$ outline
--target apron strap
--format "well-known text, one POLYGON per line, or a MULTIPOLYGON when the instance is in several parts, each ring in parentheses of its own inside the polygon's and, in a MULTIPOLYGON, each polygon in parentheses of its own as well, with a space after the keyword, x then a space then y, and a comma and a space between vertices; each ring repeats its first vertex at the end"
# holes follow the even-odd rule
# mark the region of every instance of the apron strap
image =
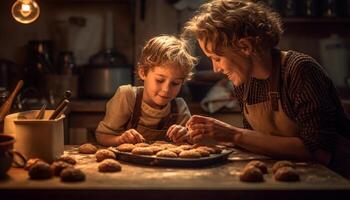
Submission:
POLYGON ((271 80, 269 82, 269 96, 271 104, 273 111, 278 111, 279 107, 278 105, 278 101, 280 97, 279 89, 281 65, 281 51, 278 49, 274 48, 273 50, 272 48, 272 54, 273 64, 271 80))
POLYGON ((176 123, 176 119, 175 116, 177 116, 178 112, 178 107, 175 99, 171 101, 171 110, 169 114, 166 117, 162 118, 162 119, 158 125, 157 129, 159 130, 168 129, 172 124, 176 123))
POLYGON ((138 123, 141 115, 141 109, 142 101, 143 89, 142 87, 138 87, 136 90, 136 97, 133 111, 130 122, 129 121, 128 129, 134 128, 133 129, 137 128, 138 123))

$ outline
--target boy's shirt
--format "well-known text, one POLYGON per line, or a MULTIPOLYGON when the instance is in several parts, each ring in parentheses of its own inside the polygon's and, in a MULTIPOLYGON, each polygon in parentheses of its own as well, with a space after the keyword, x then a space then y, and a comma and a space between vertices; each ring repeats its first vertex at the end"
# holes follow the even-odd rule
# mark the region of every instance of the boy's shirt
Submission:
MULTIPOLYGON (((114 96, 107 102, 106 109, 106 113, 104 118, 99 124, 95 132, 115 135, 120 135, 126 130, 125 128, 132 115, 136 98, 136 93, 137 87, 129 85, 124 85, 119 87, 114 96)), ((142 100, 141 111, 141 116, 138 124, 155 129, 160 121, 170 113, 171 109, 171 104, 169 103, 165 107, 161 109, 157 109, 153 108, 147 104, 142 100)), ((178 118, 176 124, 184 126, 191 116, 190 112, 185 101, 181 98, 176 98, 175 100, 178 107, 178 118)))

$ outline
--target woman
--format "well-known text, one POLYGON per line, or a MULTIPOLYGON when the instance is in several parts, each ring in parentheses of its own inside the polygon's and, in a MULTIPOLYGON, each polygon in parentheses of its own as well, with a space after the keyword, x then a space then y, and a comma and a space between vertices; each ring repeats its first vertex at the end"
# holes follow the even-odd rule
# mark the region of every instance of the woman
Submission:
MULTIPOLYGON (((239 0, 215 0, 201 6, 199 10, 195 15, 184 27, 184 36, 191 34, 196 38, 202 50, 212 61, 214 71, 224 73, 230 79, 234 86, 234 91, 238 98, 242 109, 244 128, 238 128, 215 119, 201 116, 192 116, 186 125, 190 130, 190 138, 196 142, 210 138, 223 142, 232 142, 236 145, 257 153, 265 154, 274 158, 289 159, 304 161, 314 160, 327 166, 350 179, 350 123, 343 109, 335 87, 320 65, 310 56, 294 51, 281 51, 276 48, 283 32, 281 20, 278 14, 262 4, 239 0)), ((178 135, 170 135, 175 139, 181 137, 178 135)))

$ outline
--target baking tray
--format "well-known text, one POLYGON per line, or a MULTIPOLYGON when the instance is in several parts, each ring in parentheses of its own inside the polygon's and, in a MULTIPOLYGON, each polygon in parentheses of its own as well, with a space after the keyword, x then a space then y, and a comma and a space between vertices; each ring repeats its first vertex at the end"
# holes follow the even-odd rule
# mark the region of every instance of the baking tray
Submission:
POLYGON ((156 157, 155 155, 149 156, 151 155, 135 155, 130 152, 126 152, 114 151, 118 160, 137 164, 153 166, 157 166, 180 167, 202 167, 215 164, 222 162, 227 161, 228 156, 235 150, 231 149, 223 149, 221 153, 219 154, 209 154, 211 155, 207 157, 195 158, 174 158, 156 157))

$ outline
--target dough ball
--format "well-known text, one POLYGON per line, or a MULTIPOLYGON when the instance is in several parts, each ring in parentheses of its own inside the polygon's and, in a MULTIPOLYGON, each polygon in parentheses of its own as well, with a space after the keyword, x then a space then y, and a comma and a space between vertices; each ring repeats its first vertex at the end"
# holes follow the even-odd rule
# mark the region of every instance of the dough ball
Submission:
POLYGON ((70 167, 63 169, 60 175, 62 183, 63 182, 80 182, 85 180, 86 178, 84 172, 79 169, 73 168, 74 167, 70 167))
POLYGON ((132 154, 139 155, 153 155, 154 153, 152 149, 147 147, 136 147, 132 150, 132 154))
POLYGON ((179 157, 184 158, 200 158, 201 156, 201 154, 195 150, 186 150, 182 151, 179 155, 179 157))
POLYGON ((260 169, 255 167, 251 165, 246 167, 245 167, 243 171, 240 175, 239 177, 240 181, 247 182, 260 182, 264 181, 263 174, 260 169))
POLYGON ((40 180, 43 179, 48 179, 52 177, 53 175, 52 171, 49 164, 45 163, 46 162, 41 162, 39 161, 34 164, 29 168, 29 172, 28 172, 30 179, 40 180))
POLYGON ((60 176, 60 174, 62 171, 64 169, 68 167, 72 167, 74 166, 66 162, 60 161, 57 161, 53 162, 50 166, 50 167, 52 171, 55 176, 60 176))
POLYGON ((264 162, 256 160, 252 160, 254 161, 249 161, 251 162, 247 163, 246 167, 251 166, 253 166, 259 169, 260 169, 263 174, 267 174, 268 173, 267 166, 264 162))
POLYGON ((292 162, 285 160, 281 160, 283 161, 278 161, 275 163, 274 164, 272 168, 272 169, 273 174, 275 174, 275 173, 279 168, 288 166, 294 168, 295 168, 295 166, 292 162))
POLYGON ((99 173, 100 172, 116 172, 121 171, 121 166, 119 162, 115 160, 111 159, 106 159, 102 161, 98 166, 99 173))
POLYGON ((294 168, 287 166, 283 167, 278 168, 274 175, 275 180, 280 181, 286 182, 290 182, 299 181, 300 179, 298 172, 294 168))
POLYGON ((175 158, 177 157, 177 154, 175 152, 168 150, 163 150, 159 152, 155 155, 158 157, 162 157, 175 158))
POLYGON ((122 152, 131 152, 135 147, 135 145, 130 143, 125 143, 120 145, 117 147, 117 151, 118 150, 122 152))
POLYGON ((56 160, 58 161, 62 161, 68 163, 72 165, 75 165, 76 163, 76 161, 73 157, 65 155, 62 155, 61 157, 56 160))
POLYGON ((95 154, 95 155, 97 162, 100 162, 104 160, 109 158, 112 159, 116 159, 116 157, 115 153, 109 150, 105 149, 102 149, 98 150, 95 154))
POLYGON ((29 159, 26 163, 24 168, 25 170, 29 170, 32 166, 38 162, 45 162, 41 159, 37 158, 33 158, 29 159))
POLYGON ((97 147, 89 143, 87 143, 82 145, 78 148, 79 152, 79 153, 86 154, 95 154, 97 150, 97 147))

